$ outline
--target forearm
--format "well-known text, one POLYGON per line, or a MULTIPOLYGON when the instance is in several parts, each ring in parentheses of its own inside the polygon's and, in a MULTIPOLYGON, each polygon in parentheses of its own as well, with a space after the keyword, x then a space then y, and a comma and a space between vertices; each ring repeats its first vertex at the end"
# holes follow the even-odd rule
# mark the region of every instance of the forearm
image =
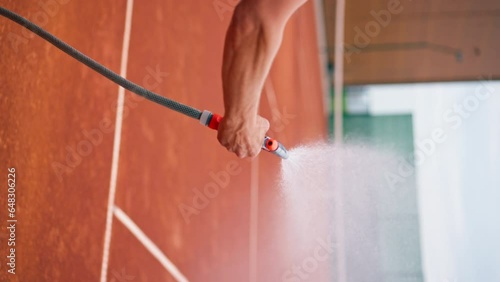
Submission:
POLYGON ((274 59, 281 43, 285 24, 296 9, 302 5, 306 0, 242 0, 236 8, 229 28, 226 37, 224 52, 222 75, 225 112, 218 129, 218 141, 226 148, 240 157, 254 157, 261 151, 262 143, 269 128, 269 121, 258 115, 258 108, 262 89, 274 59))
POLYGON ((260 95, 266 78, 269 72, 272 63, 281 43, 285 23, 268 23, 262 19, 254 7, 247 5, 243 1, 236 9, 231 23, 226 36, 222 74, 224 95, 225 117, 235 117, 251 119, 257 116, 260 95))

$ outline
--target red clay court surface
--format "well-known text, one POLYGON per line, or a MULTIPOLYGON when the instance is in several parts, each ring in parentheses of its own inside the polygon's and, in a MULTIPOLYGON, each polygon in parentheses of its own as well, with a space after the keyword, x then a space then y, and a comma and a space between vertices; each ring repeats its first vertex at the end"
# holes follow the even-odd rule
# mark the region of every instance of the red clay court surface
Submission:
MULTIPOLYGON (((0 18, 0 123, 0 182, 7 183, 7 168, 16 167, 16 276, 7 272, 7 229, 1 228, 0 281, 100 281, 105 247, 105 229, 112 226, 106 281, 176 281, 173 276, 116 217, 106 223, 112 174, 118 87, 41 39, 28 33, 7 19, 0 18), (80 158, 68 157, 73 150, 85 153, 80 158)), ((214 132, 201 126, 198 122, 126 92, 116 171, 116 196, 110 207, 117 206, 149 237, 189 281, 278 281, 292 263, 286 256, 286 249, 293 247, 282 230, 282 214, 276 206, 281 196, 277 185, 280 159, 265 152, 252 162, 238 159, 219 145, 214 132), (193 205, 194 190, 215 184, 219 186, 219 193, 186 221, 179 209, 180 204, 193 205), (228 181, 216 182, 214 175, 229 175, 228 181)), ((155 92, 195 107, 223 114, 220 73, 225 32, 229 23, 231 11, 218 14, 212 1, 192 1, 153 0, 133 3, 127 65, 127 78, 152 88, 155 92)), ((289 147, 325 137, 327 127, 323 108, 314 11, 312 2, 302 7, 288 24, 284 40, 262 97, 261 114, 271 121, 271 135, 289 147)), ((126 19, 127 1, 3 1, 1 5, 41 24, 43 28, 120 74, 126 19), (47 10, 37 4, 46 2, 57 3, 47 10)), ((7 187, 3 184, 0 193, 0 218, 2 226, 7 226, 7 187)))

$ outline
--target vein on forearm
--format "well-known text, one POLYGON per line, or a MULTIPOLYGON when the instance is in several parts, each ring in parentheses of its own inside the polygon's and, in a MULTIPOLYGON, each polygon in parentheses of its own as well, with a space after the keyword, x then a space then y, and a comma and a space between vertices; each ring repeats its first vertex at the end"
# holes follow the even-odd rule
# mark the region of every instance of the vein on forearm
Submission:
POLYGON ((223 74, 223 81, 225 109, 228 114, 256 115, 258 110, 258 105, 264 82, 269 72, 271 64, 279 46, 281 38, 279 32, 272 35, 269 34, 270 30, 255 15, 249 14, 245 14, 245 11, 237 10, 235 15, 227 34, 224 53, 223 74))

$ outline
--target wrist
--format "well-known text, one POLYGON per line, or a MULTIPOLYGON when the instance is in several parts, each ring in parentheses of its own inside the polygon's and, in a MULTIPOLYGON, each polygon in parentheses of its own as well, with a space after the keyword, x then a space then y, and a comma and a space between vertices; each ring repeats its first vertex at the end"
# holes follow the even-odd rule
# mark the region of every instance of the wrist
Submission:
POLYGON ((224 115, 224 119, 227 124, 236 125, 236 124, 255 123, 257 119, 257 113, 255 113, 247 111, 234 111, 228 110, 230 111, 226 111, 224 115))

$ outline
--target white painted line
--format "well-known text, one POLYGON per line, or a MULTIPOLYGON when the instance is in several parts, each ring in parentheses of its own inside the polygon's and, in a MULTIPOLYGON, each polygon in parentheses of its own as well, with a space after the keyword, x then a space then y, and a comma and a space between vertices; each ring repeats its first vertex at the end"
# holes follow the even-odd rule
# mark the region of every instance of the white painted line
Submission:
POLYGON ((114 206, 113 211, 116 217, 144 246, 164 267, 178 282, 187 282, 187 279, 179 270, 165 255, 144 233, 118 206, 114 206))
MULTIPOLYGON (((334 139, 336 144, 341 145, 343 141, 343 105, 342 101, 344 82, 344 43, 345 21, 345 0, 337 0, 336 7, 335 38, 334 86, 334 139)), ((334 170, 334 187, 338 188, 334 190, 335 208, 336 219, 335 224, 337 247, 336 257, 337 263, 337 282, 347 282, 346 267, 345 232, 344 207, 343 189, 342 176, 339 170, 334 170)))
MULTIPOLYGON (((125 89, 119 86, 118 93, 117 108, 115 122, 114 142, 113 147, 111 173, 107 208, 105 232, 104 237, 103 252, 100 281, 105 282, 107 281, 107 276, 112 229, 112 222, 113 218, 112 213, 112 209, 114 205, 118 170, 121 135, 123 117, 124 99, 125 89)), ((128 58, 132 20, 133 8, 133 0, 127 0, 125 24, 122 48, 120 74, 122 77, 126 77, 127 71, 128 58)))
POLYGON ((259 181, 259 158, 254 158, 251 163, 250 188, 250 208, 249 247, 249 282, 257 282, 257 259, 258 237, 258 203, 259 181))
POLYGON ((329 58, 328 53, 328 46, 326 36, 326 28, 325 24, 324 11, 323 0, 314 0, 314 6, 316 25, 316 30, 318 46, 318 55, 320 70, 320 77, 322 85, 324 110, 327 118, 331 111, 330 86, 330 80, 328 74, 328 62, 329 58))
POLYGON ((273 118, 275 114, 280 116, 277 117, 281 119, 281 114, 279 110, 276 94, 272 81, 271 77, 269 76, 266 81, 264 85, 265 95, 271 110, 271 114, 273 118))
POLYGON ((345 21, 345 0, 337 0, 336 7, 335 37, 335 41, 334 84, 334 139, 337 144, 342 143, 343 133, 343 116, 342 101, 343 91, 344 69, 344 43, 345 21))

